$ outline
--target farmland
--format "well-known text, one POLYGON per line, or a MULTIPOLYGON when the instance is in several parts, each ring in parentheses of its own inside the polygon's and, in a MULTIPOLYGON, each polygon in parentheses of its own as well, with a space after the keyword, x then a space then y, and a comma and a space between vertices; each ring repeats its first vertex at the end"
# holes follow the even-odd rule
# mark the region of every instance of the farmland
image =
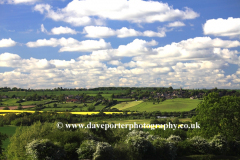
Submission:
POLYGON ((112 108, 116 108, 120 110, 128 109, 137 105, 143 102, 144 101, 135 101, 131 102, 122 102, 112 107, 112 108))
MULTIPOLYGON (((176 112, 189 111, 197 107, 197 106, 201 101, 202 100, 192 99, 181 98, 178 98, 174 99, 170 99, 166 100, 163 102, 153 104, 153 102, 145 101, 147 102, 141 101, 120 101, 126 99, 116 99, 114 100, 118 100, 118 104, 115 105, 110 108, 115 108, 122 111, 136 111, 141 112, 145 111, 150 112, 156 111, 167 112, 176 112)), ((93 106, 96 103, 82 103, 64 102, 58 103, 54 102, 45 105, 45 108, 41 109, 43 111, 87 111, 89 107, 93 106), (56 106, 58 107, 54 107, 54 104, 58 105, 56 106)), ((42 101, 35 101, 25 102, 21 103, 22 105, 26 103, 27 104, 45 104, 43 103, 51 101, 49 100, 44 100, 42 101)), ((106 107, 105 105, 99 104, 95 106, 95 111, 99 111, 106 107)), ((8 104, 8 106, 11 102, 13 105, 16 100, 14 99, 9 99, 5 101, 4 100, 4 104, 8 104)), ((33 108, 26 108, 28 107, 24 105, 23 110, 36 110, 33 108)), ((17 107, 18 103, 16 103, 17 107)))
MULTIPOLYGON (((12 99, 3 99, 1 103, 0 107, 3 106, 17 106, 20 104, 16 102, 20 99, 16 99, 10 98, 12 99)), ((43 100, 39 101, 30 101, 22 102, 20 103, 24 106, 33 105, 42 104, 46 102, 48 102, 51 100, 43 100)))
POLYGON ((5 95, 10 97, 14 95, 19 96, 27 96, 36 94, 41 96, 46 95, 55 95, 57 96, 65 94, 66 95, 73 95, 82 94, 84 94, 82 93, 87 94, 91 96, 94 96, 100 92, 102 92, 102 95, 107 97, 109 96, 110 98, 111 94, 125 93, 124 92, 126 91, 118 90, 108 90, 106 91, 12 91, 4 92, 0 92, 0 95, 5 95))
MULTIPOLYGON (((145 92, 139 90, 135 93, 129 91, 122 95, 122 91, 110 93, 106 91, 100 93, 97 91, 84 92, 84 94, 78 91, 58 91, 55 96, 48 93, 53 93, 56 91, 43 91, 48 92, 47 95, 40 96, 42 92, 37 91, 32 95, 16 97, 17 95, 29 93, 27 92, 11 92, 16 94, 11 97, 2 96, 1 103, 2 107, 5 106, 4 110, 0 110, 0 125, 1 123, 0 132, 9 135, 19 132, 29 138, 28 134, 34 134, 34 136, 39 138, 39 134, 42 131, 41 126, 47 125, 47 129, 49 132, 49 127, 52 128, 47 136, 43 131, 41 139, 48 138, 53 142, 58 142, 62 140, 57 136, 63 137, 72 136, 77 139, 79 135, 82 137, 88 137, 83 135, 90 133, 100 138, 102 141, 110 143, 118 143, 118 141, 113 142, 112 140, 120 138, 121 136, 126 138, 126 133, 131 132, 128 128, 120 129, 119 128, 107 131, 89 129, 91 130, 79 129, 80 134, 76 134, 69 130, 64 131, 57 129, 54 123, 61 122, 64 124, 90 124, 88 122, 100 124, 106 123, 125 124, 140 124, 144 125, 153 124, 166 124, 170 123, 177 124, 186 124, 195 123, 191 116, 197 116, 197 112, 194 110, 203 100, 204 93, 193 96, 193 93, 183 94, 176 91, 165 91, 161 94, 157 92, 151 92, 144 90, 145 92), (21 110, 8 110, 8 107, 13 105, 21 110), (26 130, 20 131, 15 129, 23 125, 26 130), (29 129, 32 128, 30 132, 26 131, 29 129), (33 106, 30 108, 25 108, 25 107, 33 106), (178 97, 186 97, 184 98, 176 98, 178 97)), ((178 129, 174 130, 170 129, 165 130, 159 129, 152 130, 146 128, 142 131, 149 131, 150 134, 159 136, 165 138, 167 138, 173 134, 183 136, 180 138, 191 138, 191 130, 188 137, 188 131, 178 129)), ((24 143, 20 155, 24 151, 27 143, 23 141, 19 142, 18 137, 13 137, 10 144, 9 138, 5 140, 2 147, 6 149, 8 144, 10 149, 6 150, 6 154, 11 154, 12 150, 18 151, 19 147, 15 147, 20 143, 24 143)), ((72 142, 67 139, 62 142, 62 147, 68 151, 67 146, 72 142)), ((75 148, 79 147, 81 143, 79 140, 77 146, 72 149, 73 153, 75 153, 75 148)))
POLYGON ((153 104, 153 102, 145 102, 141 101, 127 102, 129 103, 123 102, 112 107, 115 108, 116 108, 120 110, 141 111, 145 111, 150 112, 154 111, 169 112, 170 112, 189 111, 197 107, 197 106, 201 101, 202 100, 193 99, 189 99, 178 98, 174 99, 170 99, 166 100, 163 102, 153 104))

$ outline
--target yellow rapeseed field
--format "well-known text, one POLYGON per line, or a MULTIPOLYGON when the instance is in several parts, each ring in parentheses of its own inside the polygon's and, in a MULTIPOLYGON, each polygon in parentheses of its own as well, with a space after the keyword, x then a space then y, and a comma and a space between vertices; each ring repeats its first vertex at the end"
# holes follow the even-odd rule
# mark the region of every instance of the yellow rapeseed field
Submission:
MULTIPOLYGON (((3 113, 1 114, 0 115, 4 115, 3 116, 7 113, 15 113, 17 114, 26 112, 29 113, 34 113, 35 111, 18 110, 0 110, 0 113, 3 113)), ((82 115, 88 115, 86 114, 90 115, 94 114, 98 114, 100 112, 56 112, 59 113, 68 113, 82 115)), ((120 114, 124 112, 122 112, 103 112, 106 114, 120 114)), ((40 111, 38 112, 42 112, 44 111, 40 111)), ((132 112, 127 113, 129 114, 132 112)))

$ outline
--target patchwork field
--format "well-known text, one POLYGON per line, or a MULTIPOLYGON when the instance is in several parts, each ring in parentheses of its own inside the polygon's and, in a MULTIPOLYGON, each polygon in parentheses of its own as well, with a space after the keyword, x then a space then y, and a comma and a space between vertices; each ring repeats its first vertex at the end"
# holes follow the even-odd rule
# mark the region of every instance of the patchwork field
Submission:
MULTIPOLYGON (((1 106, 18 106, 19 104, 20 103, 15 103, 20 99, 2 99, 2 105, 0 105, 1 106)), ((27 106, 32 105, 42 104, 46 102, 48 102, 51 100, 42 100, 40 101, 33 101, 21 102, 22 107, 23 106, 27 106)))
POLYGON ((133 101, 131 102, 121 102, 121 103, 114 106, 111 108, 116 108, 120 110, 128 109, 137 105, 141 104, 143 101, 133 101))
POLYGON ((145 102, 141 101, 127 102, 129 103, 123 102, 112 107, 113 108, 117 108, 120 110, 141 111, 145 111, 150 112, 154 111, 169 112, 170 112, 189 111, 197 107, 197 106, 201 101, 202 100, 183 98, 178 98, 174 99, 170 99, 166 100, 163 102, 153 104, 153 102, 145 102))
MULTIPOLYGON (((23 109, 29 109, 35 107, 34 105, 29 105, 31 106, 22 106, 23 109)), ((18 108, 18 106, 8 106, 10 110, 14 110, 18 108)), ((0 107, 0 111, 1 110, 5 107, 0 107)))
POLYGON ((0 95, 4 95, 9 96, 9 97, 13 95, 20 96, 35 95, 33 94, 44 95, 59 95, 63 94, 67 95, 71 95, 84 94, 82 93, 89 94, 95 94, 95 95, 99 93, 99 92, 103 92, 103 94, 108 94, 110 97, 112 93, 117 94, 124 93, 127 91, 123 90, 108 90, 104 91, 29 91, 31 92, 27 91, 28 92, 24 91, 14 91, 4 92, 0 92, 0 95))

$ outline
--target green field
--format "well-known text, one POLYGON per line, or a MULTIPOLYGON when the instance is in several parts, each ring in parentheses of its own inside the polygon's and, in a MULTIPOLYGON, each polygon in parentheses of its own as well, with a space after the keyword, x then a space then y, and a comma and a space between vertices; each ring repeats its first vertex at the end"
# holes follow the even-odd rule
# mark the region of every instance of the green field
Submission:
POLYGON ((133 99, 127 98, 113 98, 113 100, 118 100, 116 101, 122 102, 135 101, 133 99))
POLYGON ((5 95, 11 97, 12 95, 21 96, 33 95, 36 94, 41 96, 42 95, 57 95, 57 96, 62 94, 69 95, 73 95, 82 94, 84 93, 89 95, 93 94, 95 95, 99 93, 99 92, 103 92, 103 97, 105 93, 106 94, 110 96, 109 97, 114 93, 115 94, 119 94, 127 92, 124 90, 107 90, 105 91, 14 91, 4 92, 0 92, 0 95, 5 95))
POLYGON ((123 102, 114 106, 113 107, 113 108, 117 108, 120 110, 140 111, 147 111, 151 112, 153 111, 170 112, 189 111, 197 107, 197 106, 201 101, 201 100, 185 98, 178 98, 174 99, 168 99, 163 102, 153 104, 153 102, 148 102, 136 101, 133 102, 139 102, 137 103, 139 104, 135 103, 133 106, 134 103, 129 101, 127 105, 126 102, 123 102))
MULTIPOLYGON (((0 127, 0 132, 3 133, 7 134, 8 136, 12 136, 14 134, 17 127, 15 126, 3 126, 5 127, 0 127)), ((10 143, 9 138, 4 141, 3 142, 3 148, 6 148, 9 143, 10 143)))
POLYGON ((131 102, 121 102, 121 103, 114 106, 111 108, 116 108, 120 110, 128 109, 137 105, 138 105, 144 101, 133 101, 131 102))
MULTIPOLYGON (((0 105, 1 106, 18 106, 19 104, 20 103, 15 103, 20 99, 2 99, 2 105, 0 105)), ((21 105, 24 106, 33 105, 42 104, 46 102, 48 102, 51 100, 43 100, 39 101, 30 101, 22 102, 21 105)))
MULTIPOLYGON (((138 124, 145 124, 143 123, 148 124, 150 124, 151 119, 140 119, 128 120, 124 120, 118 119, 120 120, 107 120, 104 122, 112 123, 112 122, 116 124, 120 123, 123 124, 134 124, 134 122, 138 124)), ((187 121, 191 121, 191 118, 179 118, 180 121, 183 122, 187 121)), ((169 118, 168 119, 172 120, 175 118, 169 118)), ((94 121, 93 123, 95 123, 94 121)))
POLYGON ((95 106, 95 110, 101 110, 107 106, 103 105, 100 104, 100 105, 95 106))

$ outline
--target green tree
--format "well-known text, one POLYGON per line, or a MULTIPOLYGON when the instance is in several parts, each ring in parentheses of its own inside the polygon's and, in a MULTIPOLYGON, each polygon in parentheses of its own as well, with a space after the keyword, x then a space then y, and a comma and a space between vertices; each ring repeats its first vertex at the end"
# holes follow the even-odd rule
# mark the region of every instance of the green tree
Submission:
POLYGON ((64 160, 65 158, 65 153, 63 149, 59 145, 55 143, 55 144, 50 141, 51 140, 46 139, 43 139, 39 140, 34 140, 31 142, 27 144, 26 149, 26 154, 33 160, 44 160, 48 159, 55 160, 64 160))
POLYGON ((89 111, 94 111, 95 110, 95 106, 90 106, 86 109, 89 111))
POLYGON ((10 110, 9 107, 8 108, 7 106, 2 109, 4 110, 10 110))
POLYGON ((19 110, 23 109, 22 108, 21 102, 20 104, 19 102, 18 109, 19 110))
POLYGON ((82 143, 77 151, 77 152, 79 156, 78 158, 81 159, 92 159, 93 157, 93 155, 96 151, 96 147, 98 142, 94 140, 84 140, 86 141, 82 141, 84 142, 82 143))
POLYGON ((200 125, 200 129, 193 130, 196 134, 197 133, 206 138, 210 138, 219 133, 224 136, 229 140, 229 139, 233 139, 240 136, 240 131, 239 129, 240 125, 239 121, 240 115, 240 97, 227 96, 219 97, 218 93, 213 92, 213 93, 208 94, 208 96, 204 97, 204 100, 198 106, 196 110, 197 115, 192 118, 193 123, 198 122, 200 125))
POLYGON ((93 160, 110 160, 114 159, 113 149, 111 145, 106 142, 98 142, 96 146, 96 151, 93 155, 93 160))
POLYGON ((174 90, 173 89, 171 85, 168 89, 170 91, 174 90))
POLYGON ((112 100, 114 98, 114 94, 112 94, 111 97, 112 100))
POLYGON ((125 93, 127 94, 125 95, 130 95, 131 93, 131 89, 129 89, 131 88, 127 89, 125 93))
POLYGON ((9 137, 7 135, 0 132, 0 157, 1 159, 2 151, 3 151, 2 144, 3 141, 9 137))
POLYGON ((65 95, 60 95, 58 98, 59 102, 63 102, 65 99, 65 95))

